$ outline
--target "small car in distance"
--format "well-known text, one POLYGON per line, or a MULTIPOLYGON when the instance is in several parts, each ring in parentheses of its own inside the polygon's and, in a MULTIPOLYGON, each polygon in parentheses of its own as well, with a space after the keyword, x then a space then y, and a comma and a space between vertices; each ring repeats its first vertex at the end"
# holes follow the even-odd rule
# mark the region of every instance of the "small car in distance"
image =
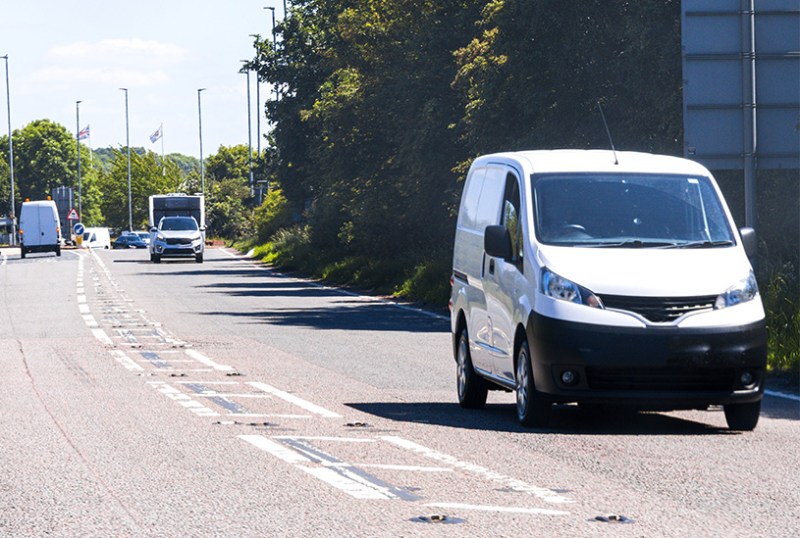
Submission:
POLYGON ((148 231, 134 231, 136 232, 131 232, 140 238, 145 244, 146 246, 150 244, 150 232, 148 231))
POLYGON ((128 233, 121 235, 111 244, 114 249, 129 248, 147 248, 147 243, 144 242, 141 237, 134 233, 128 233))

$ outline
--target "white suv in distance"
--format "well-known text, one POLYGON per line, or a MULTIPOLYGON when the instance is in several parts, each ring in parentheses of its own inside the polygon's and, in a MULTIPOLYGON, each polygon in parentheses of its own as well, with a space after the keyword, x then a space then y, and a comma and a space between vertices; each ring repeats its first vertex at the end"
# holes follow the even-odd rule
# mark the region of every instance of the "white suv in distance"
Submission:
POLYGON ((192 216, 168 216, 161 219, 157 228, 151 228, 151 241, 149 247, 151 262, 160 263, 162 257, 194 257, 197 263, 203 263, 204 245, 203 230, 192 216))

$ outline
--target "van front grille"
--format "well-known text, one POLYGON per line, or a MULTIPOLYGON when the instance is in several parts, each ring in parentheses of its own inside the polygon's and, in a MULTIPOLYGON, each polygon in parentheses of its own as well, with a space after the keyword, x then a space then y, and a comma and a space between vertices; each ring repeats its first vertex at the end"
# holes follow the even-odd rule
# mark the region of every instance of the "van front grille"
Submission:
POLYGON ((192 240, 189 238, 167 238, 167 241, 166 241, 168 245, 186 245, 191 244, 192 240))
POLYGON ((654 322, 671 322, 688 313, 702 311, 712 310, 717 296, 681 297, 675 298, 653 297, 639 297, 608 295, 599 295, 600 299, 606 308, 629 311, 636 313, 648 320, 654 322))
POLYGON ((734 368, 710 369, 684 368, 652 369, 618 368, 587 368, 586 373, 588 386, 594 390, 623 391, 666 391, 670 392, 679 391, 731 391, 735 389, 735 372, 734 368))

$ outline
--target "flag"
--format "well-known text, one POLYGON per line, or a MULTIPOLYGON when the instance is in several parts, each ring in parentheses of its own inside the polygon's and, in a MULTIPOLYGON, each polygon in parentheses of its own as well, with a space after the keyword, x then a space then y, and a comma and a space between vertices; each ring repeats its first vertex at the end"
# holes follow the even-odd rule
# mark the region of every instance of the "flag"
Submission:
POLYGON ((86 139, 90 137, 90 127, 88 124, 84 129, 80 130, 78 134, 78 140, 82 140, 86 139))
POLYGON ((163 125, 164 124, 160 125, 158 129, 149 136, 151 143, 155 143, 158 139, 162 137, 162 131, 163 125))

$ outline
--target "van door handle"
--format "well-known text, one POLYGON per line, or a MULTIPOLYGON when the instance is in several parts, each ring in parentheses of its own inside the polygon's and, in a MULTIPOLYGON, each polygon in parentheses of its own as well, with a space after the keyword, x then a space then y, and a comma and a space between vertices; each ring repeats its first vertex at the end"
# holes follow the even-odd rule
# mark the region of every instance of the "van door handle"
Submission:
POLYGON ((489 274, 493 275, 495 271, 495 261, 494 259, 490 259, 489 266, 489 274))

